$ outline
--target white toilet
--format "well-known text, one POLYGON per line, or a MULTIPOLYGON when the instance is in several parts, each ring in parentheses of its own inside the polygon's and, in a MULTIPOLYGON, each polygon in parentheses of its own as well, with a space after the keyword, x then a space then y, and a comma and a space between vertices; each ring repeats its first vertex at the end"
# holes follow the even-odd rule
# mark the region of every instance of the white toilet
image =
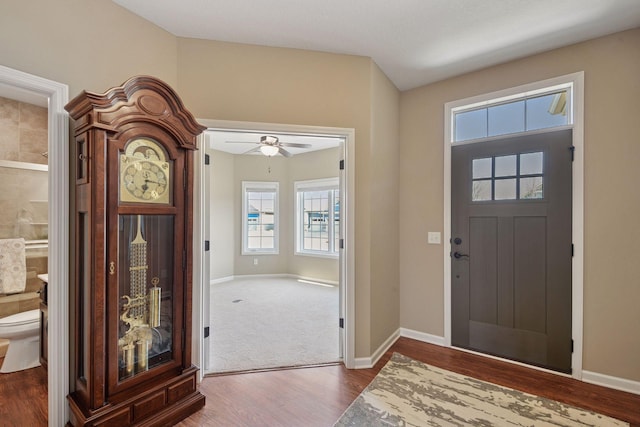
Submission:
POLYGON ((40 333, 40 309, 34 309, 28 311, 17 313, 0 319, 0 338, 4 338, 10 340, 8 349, 3 363, 0 369, 0 373, 9 373, 40 366, 40 351, 39 347, 40 333))

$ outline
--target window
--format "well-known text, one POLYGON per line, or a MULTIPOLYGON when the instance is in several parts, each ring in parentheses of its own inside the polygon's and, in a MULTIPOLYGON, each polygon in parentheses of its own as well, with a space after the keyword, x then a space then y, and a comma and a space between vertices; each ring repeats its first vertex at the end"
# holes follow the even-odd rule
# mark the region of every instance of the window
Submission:
POLYGON ((305 255, 338 257, 340 230, 340 203, 338 178, 325 179, 295 182, 294 187, 296 195, 296 253, 305 255))
POLYGON ((544 152, 533 152, 520 154, 473 159, 472 164, 472 201, 477 202, 496 200, 540 199, 544 197, 543 187, 544 179, 543 171, 544 159, 544 152))
POLYGON ((242 206, 242 231, 243 237, 242 250, 242 254, 277 254, 279 250, 278 247, 278 208, 279 204, 278 197, 279 184, 276 182, 250 182, 242 181, 242 188, 243 201, 242 206))
POLYGON ((533 93, 516 95, 505 99, 496 99, 478 104, 459 107, 453 110, 453 142, 458 142, 531 131, 568 125, 572 124, 570 98, 570 88, 550 88, 545 91, 537 91, 533 93))

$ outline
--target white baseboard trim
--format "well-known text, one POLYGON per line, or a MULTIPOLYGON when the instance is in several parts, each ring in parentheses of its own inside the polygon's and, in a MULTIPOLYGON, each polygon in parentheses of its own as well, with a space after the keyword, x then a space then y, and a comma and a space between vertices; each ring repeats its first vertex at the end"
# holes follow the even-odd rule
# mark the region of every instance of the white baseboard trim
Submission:
POLYGON ((228 277, 224 277, 215 279, 210 279, 210 285, 211 285, 228 282, 229 281, 231 281, 236 277, 232 276, 226 276, 228 277))
POLYGON ((297 280, 301 280, 320 283, 334 286, 338 286, 339 285, 339 281, 334 281, 322 279, 319 279, 311 277, 301 276, 293 274, 288 274, 287 276, 293 279, 297 280))
POLYGON ((606 375, 584 370, 582 372, 582 380, 585 382, 627 392, 640 395, 640 382, 606 375))
POLYGON ((369 357, 355 358, 355 369, 363 369, 372 368, 379 360, 384 354, 397 340, 400 336, 400 329, 398 329, 382 343, 376 351, 369 357))
POLYGON ((219 278, 214 279, 210 279, 210 285, 227 282, 236 279, 250 279, 273 278, 288 278, 298 280, 303 280, 336 286, 340 285, 338 281, 333 281, 291 274, 281 273, 283 274, 265 274, 243 275, 235 275, 219 278))
POLYGON ((438 336, 425 333, 410 329, 404 328, 400 328, 400 336, 413 339, 420 341, 440 346, 445 346, 445 338, 438 336))
MULTIPOLYGON (((399 337, 404 337, 444 347, 446 346, 445 338, 405 328, 399 328, 375 351, 371 357, 363 357, 355 359, 355 369, 365 369, 372 368, 389 348, 396 342, 399 337)), ((596 385, 640 395, 640 381, 635 381, 584 370, 582 372, 582 381, 596 385)), ((500 360, 506 360, 500 358, 483 354, 468 351, 468 352, 500 360)), ((507 360, 505 361, 510 362, 534 369, 540 369, 532 366, 507 360)), ((553 371, 542 369, 541 370, 555 374, 564 375, 553 371)), ((467 351, 462 348, 457 350, 467 351)))

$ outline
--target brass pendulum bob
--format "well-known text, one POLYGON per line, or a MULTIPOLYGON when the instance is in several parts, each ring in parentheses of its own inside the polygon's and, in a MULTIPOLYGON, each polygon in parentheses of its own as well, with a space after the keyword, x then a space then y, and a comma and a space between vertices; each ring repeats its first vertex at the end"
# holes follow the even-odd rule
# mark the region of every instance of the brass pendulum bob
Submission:
POLYGON ((125 368, 126 376, 130 376, 133 372, 134 366, 134 344, 127 344, 122 347, 123 353, 123 359, 125 363, 125 368))

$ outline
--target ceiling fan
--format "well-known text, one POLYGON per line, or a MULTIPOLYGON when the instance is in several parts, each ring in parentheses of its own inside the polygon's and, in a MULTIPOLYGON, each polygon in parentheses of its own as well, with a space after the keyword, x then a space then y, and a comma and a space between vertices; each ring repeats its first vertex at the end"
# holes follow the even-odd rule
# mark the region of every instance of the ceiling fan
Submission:
POLYGON ((282 147, 310 148, 312 144, 296 143, 290 143, 280 142, 278 137, 266 135, 261 137, 259 142, 239 141, 225 141, 228 143, 258 144, 258 146, 242 154, 247 154, 255 152, 260 152, 264 155, 270 157, 277 155, 278 153, 285 157, 291 157, 292 154, 282 147))

